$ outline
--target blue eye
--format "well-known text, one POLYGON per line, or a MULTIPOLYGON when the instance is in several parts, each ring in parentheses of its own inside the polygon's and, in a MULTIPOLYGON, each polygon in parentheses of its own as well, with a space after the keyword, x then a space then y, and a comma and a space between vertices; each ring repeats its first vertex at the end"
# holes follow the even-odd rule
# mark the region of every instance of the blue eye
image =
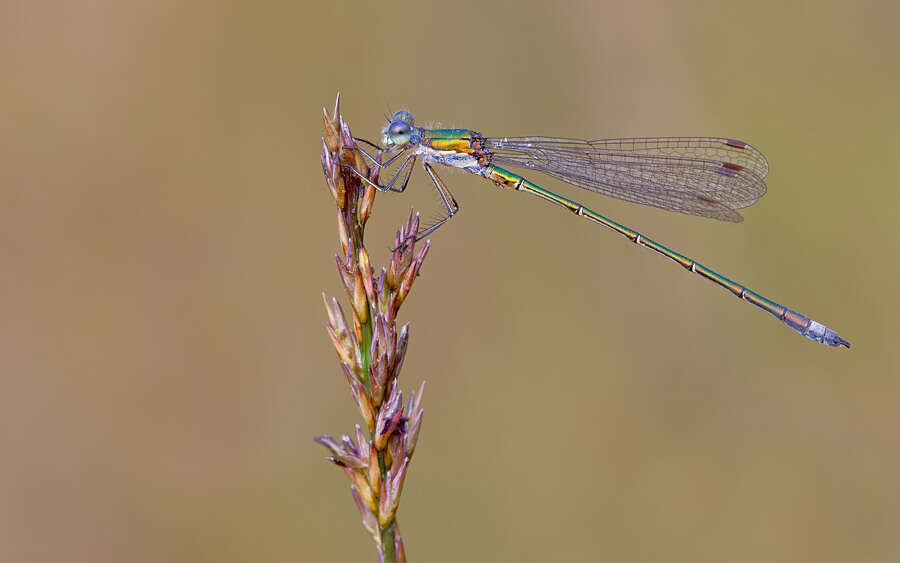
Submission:
POLYGON ((410 142, 413 128, 408 122, 401 120, 394 120, 389 125, 385 131, 384 136, 385 143, 389 145, 399 146, 403 146, 410 142))
POLYGON ((389 128, 389 134, 393 137, 405 135, 410 134, 411 128, 409 124, 403 121, 394 121, 389 128))

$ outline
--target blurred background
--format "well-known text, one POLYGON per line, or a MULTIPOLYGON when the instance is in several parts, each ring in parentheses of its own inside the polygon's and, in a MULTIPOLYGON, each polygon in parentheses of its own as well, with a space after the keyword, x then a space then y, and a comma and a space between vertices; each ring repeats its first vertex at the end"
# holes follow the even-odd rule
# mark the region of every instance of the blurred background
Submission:
MULTIPOLYGON (((312 436, 348 433, 359 420, 325 331, 321 292, 344 298, 332 260, 337 245, 334 206, 320 173, 321 112, 341 91, 343 114, 357 135, 377 139, 387 111, 409 108, 421 124, 470 127, 491 135, 552 135, 591 138, 660 135, 719 135, 751 141, 770 159, 769 193, 736 225, 662 212, 575 191, 545 178, 534 178, 833 328, 853 343, 853 350, 833 349, 803 339, 765 314, 661 258, 545 203, 458 173, 444 173, 463 210, 433 236, 431 252, 401 316, 413 328, 402 380, 406 390, 427 379, 424 426, 398 515, 411 561, 900 562, 900 393, 896 317, 900 314, 898 204, 900 13, 897 2, 487 2, 358 4, 337 2, 102 2, 13 2, 3 8, 0 155, 0 561, 372 561, 377 558, 341 475, 312 436)), ((383 265, 393 232, 413 202, 430 215, 429 183, 418 169, 406 195, 378 196, 368 238, 374 264, 383 265)))

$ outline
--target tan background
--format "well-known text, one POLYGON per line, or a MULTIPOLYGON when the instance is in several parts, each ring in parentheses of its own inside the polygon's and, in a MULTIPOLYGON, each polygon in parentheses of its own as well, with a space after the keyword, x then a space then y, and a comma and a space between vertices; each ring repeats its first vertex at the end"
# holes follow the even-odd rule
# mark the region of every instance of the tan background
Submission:
MULTIPOLYGON (((492 2, 343 4, 336 2, 217 3, 115 2, 6 4, 0 22, 0 176, 0 561, 371 561, 376 559, 340 472, 328 465, 313 435, 347 433, 358 420, 326 335, 320 292, 341 295, 331 255, 337 247, 333 208, 319 168, 321 110, 342 91, 345 115, 358 135, 376 138, 386 110, 407 107, 424 123, 476 128, 490 135, 542 134, 571 136, 726 135, 752 141, 771 159, 770 191, 738 227, 579 194, 589 205, 838 330, 854 344, 849 352, 811 343, 717 288, 601 229, 528 197, 500 191, 471 176, 446 174, 463 212, 439 233, 402 317, 413 324, 403 386, 427 379, 425 424, 399 514, 411 561, 900 562, 898 280, 900 13, 896 2, 773 2, 583 3, 492 2)), ((378 197, 370 240, 375 263, 383 264, 390 234, 413 202, 431 202, 419 171, 409 195, 378 197)))

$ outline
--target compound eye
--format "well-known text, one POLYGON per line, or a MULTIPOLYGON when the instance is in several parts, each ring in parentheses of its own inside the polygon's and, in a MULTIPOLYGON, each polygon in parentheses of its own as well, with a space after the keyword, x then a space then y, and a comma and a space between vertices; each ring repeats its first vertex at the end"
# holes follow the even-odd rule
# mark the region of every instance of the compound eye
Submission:
POLYGON ((394 121, 389 128, 389 132, 390 136, 394 137, 398 137, 402 136, 407 135, 411 132, 411 128, 409 124, 403 121, 394 121))

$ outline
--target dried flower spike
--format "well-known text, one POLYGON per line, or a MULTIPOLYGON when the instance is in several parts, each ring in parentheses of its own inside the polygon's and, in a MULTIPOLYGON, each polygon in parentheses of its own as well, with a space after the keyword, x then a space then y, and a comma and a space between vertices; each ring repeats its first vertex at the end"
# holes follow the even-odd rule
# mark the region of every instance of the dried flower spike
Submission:
MULTIPOLYGON (((345 435, 340 442, 326 435, 314 439, 329 450, 328 460, 342 468, 351 483, 351 495, 359 510, 363 525, 375 541, 380 560, 385 563, 406 563, 406 553, 397 525, 396 514, 409 465, 420 431, 423 414, 421 404, 424 382, 410 395, 405 407, 401 390, 397 382, 407 349, 409 334, 408 324, 398 331, 395 322, 400 307, 408 295, 431 245, 427 240, 416 253, 415 235, 419 225, 418 215, 413 211, 394 237, 389 264, 376 277, 364 241, 365 224, 371 217, 377 190, 372 186, 379 181, 377 163, 367 163, 341 116, 338 96, 332 113, 323 110, 324 127, 322 165, 326 184, 337 207, 339 253, 335 255, 338 272, 348 298, 351 326, 338 300, 323 297, 328 318, 326 329, 336 351, 351 394, 365 423, 365 429, 356 424, 355 440, 345 435)), ((374 162, 381 162, 379 152, 374 162)))

